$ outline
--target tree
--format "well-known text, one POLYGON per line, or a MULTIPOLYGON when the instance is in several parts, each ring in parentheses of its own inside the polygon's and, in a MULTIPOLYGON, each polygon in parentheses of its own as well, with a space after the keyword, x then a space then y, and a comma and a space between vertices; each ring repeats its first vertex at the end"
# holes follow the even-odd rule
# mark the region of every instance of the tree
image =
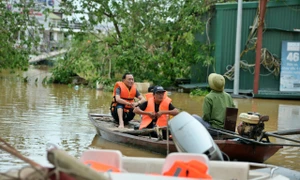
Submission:
POLYGON ((175 0, 141 0, 137 1, 127 0, 120 1, 108 0, 84 0, 80 1, 80 9, 76 8, 77 4, 70 0, 65 0, 61 5, 64 14, 70 14, 74 12, 88 15, 82 16, 81 21, 89 27, 107 23, 111 25, 109 31, 100 30, 105 35, 96 41, 106 46, 106 50, 99 52, 103 58, 105 53, 107 58, 112 65, 111 75, 118 72, 122 73, 130 71, 135 74, 136 80, 140 81, 145 80, 152 81, 156 84, 169 85, 178 77, 188 77, 190 73, 189 67, 199 61, 203 61, 210 56, 211 47, 207 47, 206 41, 202 42, 195 39, 195 34, 203 34, 208 17, 207 16, 212 4, 211 1, 203 1, 193 0, 189 1, 175 0))
MULTIPOLYGON (((71 15, 73 13, 81 14, 80 21, 84 24, 83 29, 86 33, 94 27, 101 27, 99 31, 102 35, 92 39, 93 43, 100 43, 95 50, 98 53, 97 58, 90 58, 85 53, 86 58, 79 57, 71 60, 74 71, 75 72, 79 70, 92 72, 81 65, 85 63, 95 65, 89 67, 96 68, 95 64, 102 64, 102 70, 94 71, 96 76, 114 77, 114 75, 126 72, 132 72, 135 76, 136 81, 151 81, 155 84, 160 84, 165 86, 172 85, 176 78, 188 78, 190 75, 190 67, 198 62, 202 62, 206 65, 210 65, 214 60, 212 53, 214 45, 207 42, 205 33, 206 25, 209 24, 216 3, 235 2, 236 0, 151 0, 78 0, 75 4, 73 0, 65 0, 61 2, 62 13, 71 15), (77 67, 73 67, 74 63, 79 65, 77 67), (80 62, 75 63, 75 61, 84 61, 80 62), (109 71, 105 72, 108 67, 109 71)), ((71 66, 63 66, 69 69, 71 66)), ((85 43, 75 45, 84 45, 85 43)))
POLYGON ((53 75, 50 79, 51 82, 68 84, 72 82, 72 77, 79 75, 82 79, 83 78, 89 82, 93 83, 97 81, 102 81, 100 82, 106 84, 108 79, 110 79, 109 75, 110 73, 110 65, 107 52, 107 48, 106 44, 99 43, 99 39, 101 39, 101 34, 92 34, 88 35, 85 33, 77 33, 72 43, 72 47, 63 59, 58 60, 57 64, 52 71, 53 75))
POLYGON ((6 0, 0 2, 0 62, 0 69, 21 69, 26 70, 28 67, 28 58, 30 54, 34 54, 34 47, 38 45, 39 40, 39 36, 35 36, 43 27, 37 22, 33 15, 35 7, 35 4, 33 0, 30 1, 26 0, 14 1, 14 2, 6 0))

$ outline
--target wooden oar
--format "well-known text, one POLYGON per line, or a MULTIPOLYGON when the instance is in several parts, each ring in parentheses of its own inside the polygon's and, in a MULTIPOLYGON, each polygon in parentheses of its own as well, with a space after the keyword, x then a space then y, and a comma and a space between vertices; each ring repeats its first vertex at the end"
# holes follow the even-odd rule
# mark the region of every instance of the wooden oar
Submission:
POLYGON ((118 130, 114 130, 114 132, 120 132, 133 135, 149 135, 149 133, 157 131, 154 129, 153 127, 153 129, 149 129, 135 130, 126 130, 128 131, 124 130, 126 131, 118 130))
POLYGON ((135 130, 124 130, 118 129, 114 130, 115 132, 119 132, 135 135, 149 135, 149 133, 156 132, 158 128, 159 129, 166 130, 168 129, 167 126, 165 126, 161 127, 157 128, 157 127, 149 129, 135 130))
POLYGON ((268 132, 268 133, 280 135, 291 135, 300 134, 300 129, 292 129, 290 130, 284 130, 278 131, 268 132))

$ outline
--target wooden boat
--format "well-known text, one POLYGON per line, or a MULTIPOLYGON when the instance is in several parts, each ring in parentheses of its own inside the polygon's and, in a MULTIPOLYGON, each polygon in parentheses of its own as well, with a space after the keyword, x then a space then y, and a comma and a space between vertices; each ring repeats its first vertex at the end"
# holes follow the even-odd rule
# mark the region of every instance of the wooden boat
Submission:
MULTIPOLYGON (((89 119, 94 126, 95 126, 98 133, 104 139, 110 141, 148 150, 154 152, 167 155, 170 152, 177 152, 175 144, 171 141, 163 140, 159 140, 156 138, 151 138, 148 136, 139 135, 137 134, 142 133, 141 130, 134 130, 133 127, 139 123, 133 120, 126 128, 122 129, 118 129, 111 116, 106 114, 93 114, 89 113, 89 119)), ((257 142, 249 140, 248 142, 246 138, 242 141, 237 138, 233 138, 235 139, 215 140, 215 142, 226 157, 228 156, 230 160, 246 161, 253 162, 263 162, 275 154, 275 153, 284 146, 270 143, 257 142)))

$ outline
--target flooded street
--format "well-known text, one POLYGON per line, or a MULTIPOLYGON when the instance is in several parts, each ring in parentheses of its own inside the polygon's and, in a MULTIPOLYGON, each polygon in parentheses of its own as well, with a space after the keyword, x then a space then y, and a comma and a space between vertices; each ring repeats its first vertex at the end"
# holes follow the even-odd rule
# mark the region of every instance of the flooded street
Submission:
MULTIPOLYGON (((161 155, 109 142, 96 135, 96 131, 88 119, 88 112, 109 114, 109 108, 112 93, 99 91, 82 87, 76 88, 65 85, 43 85, 42 81, 45 76, 49 76, 47 69, 35 69, 31 68, 28 72, 20 74, 24 77, 28 76, 29 82, 27 83, 22 82, 22 78, 18 78, 5 71, 0 74, 0 86, 1 90, 0 99, 0 136, 17 149, 25 156, 43 165, 49 165, 46 156, 46 150, 49 145, 54 145, 66 151, 71 155, 77 157, 85 150, 91 148, 116 149, 121 150, 124 155, 131 156, 158 157, 163 157, 161 155)), ((286 130, 300 128, 300 101, 292 100, 243 99, 233 99, 239 110, 239 113, 253 111, 270 116, 270 120, 265 123, 265 131, 286 130)), ((270 164, 278 165, 300 171, 300 152, 298 147, 284 147, 266 162, 270 164)), ((188 94, 173 92, 170 96, 173 100, 173 104, 181 110, 186 111, 192 114, 202 114, 201 110, 203 97, 192 97, 188 94)), ((0 171, 5 171, 12 168, 22 167, 25 163, 0 150, 0 171)), ((279 143, 291 143, 287 141, 272 138, 271 141, 279 143)), ((287 136, 300 141, 300 135, 287 136)))

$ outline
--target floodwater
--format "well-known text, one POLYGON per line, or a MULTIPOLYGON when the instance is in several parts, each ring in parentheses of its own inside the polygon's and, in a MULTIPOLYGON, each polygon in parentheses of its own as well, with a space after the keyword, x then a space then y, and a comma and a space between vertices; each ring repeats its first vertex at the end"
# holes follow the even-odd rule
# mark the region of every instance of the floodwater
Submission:
MULTIPOLYGON (((65 85, 43 85, 42 81, 45 76, 49 76, 48 69, 41 69, 30 68, 28 72, 20 73, 21 77, 28 77, 28 83, 22 82, 22 79, 10 74, 5 71, 0 74, 0 136, 19 151, 23 155, 42 165, 50 165, 46 158, 46 152, 47 148, 54 146, 58 147, 68 152, 69 154, 78 158, 83 151, 91 148, 114 149, 120 150, 125 156, 162 157, 162 155, 154 154, 147 151, 109 142, 96 135, 96 131, 89 121, 88 116, 88 112, 108 114, 111 97, 111 93, 80 87, 72 87, 65 85)), ((233 99, 239 109, 239 113, 244 112, 253 111, 270 116, 270 120, 265 123, 266 131, 286 130, 300 128, 300 101, 292 100, 279 100, 253 99, 233 99)), ((298 147, 285 147, 265 162, 274 165, 278 165, 296 170, 300 170, 300 152, 298 147)), ((172 92, 170 96, 173 100, 173 104, 181 110, 202 115, 201 108, 204 97, 192 97, 187 94, 183 93, 172 92)), ((26 163, 12 156, 4 151, 0 150, 0 173, 9 169, 23 167, 26 163)), ((289 143, 287 140, 273 139, 270 140, 279 143, 289 143)), ((287 136, 300 141, 300 135, 287 136)))

